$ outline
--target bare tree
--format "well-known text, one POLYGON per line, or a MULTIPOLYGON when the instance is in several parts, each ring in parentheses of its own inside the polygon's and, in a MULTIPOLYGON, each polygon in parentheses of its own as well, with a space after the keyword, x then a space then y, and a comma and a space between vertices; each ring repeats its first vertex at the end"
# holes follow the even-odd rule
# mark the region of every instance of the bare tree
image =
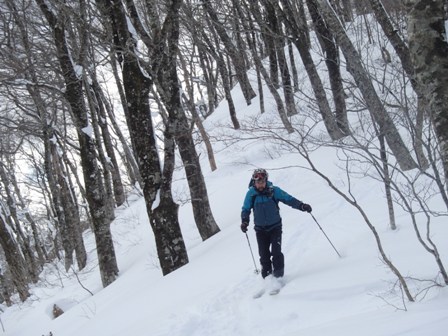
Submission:
POLYGON ((347 110, 345 100, 345 94, 342 81, 342 77, 340 69, 340 59, 338 46, 337 46, 331 31, 317 9, 316 0, 307 0, 308 9, 312 18, 317 36, 325 56, 325 61, 328 71, 328 75, 334 102, 336 119, 339 129, 346 135, 350 134, 350 130, 347 115, 347 110))
POLYGON ((22 302, 26 300, 30 295, 28 287, 29 281, 29 273, 28 275, 26 264, 19 247, 11 233, 12 230, 10 221, 8 219, 8 211, 4 203, 0 200, 0 244, 5 254, 6 260, 9 266, 12 276, 11 278, 15 288, 17 291, 22 302))
MULTIPOLYGON (((149 94, 154 83, 153 78, 155 77, 150 68, 146 70, 140 65, 141 60, 137 56, 138 50, 128 28, 126 11, 121 1, 109 1, 97 0, 98 6, 103 15, 106 27, 111 34, 114 42, 113 46, 118 55, 118 60, 121 60, 123 84, 128 113, 127 120, 139 165, 143 186, 143 192, 147 211, 155 237, 158 255, 163 274, 167 274, 189 262, 178 221, 177 207, 172 205, 174 204, 170 190, 172 170, 170 161, 167 161, 162 176, 154 128, 152 122, 149 101, 149 94), (153 206, 158 192, 160 192, 161 202, 154 210, 153 206)), ((141 37, 152 47, 162 47, 166 41, 172 19, 169 15, 165 20, 167 31, 159 31, 158 39, 153 41, 149 35, 145 34, 141 37)), ((142 28, 134 3, 128 2, 131 18, 136 26, 142 28)), ((163 48, 150 48, 155 53, 151 57, 151 62, 160 62, 164 59, 163 48)), ((155 18, 153 30, 158 28, 158 16, 155 8, 148 7, 149 13, 155 18)), ((168 155, 166 159, 170 160, 172 147, 166 149, 168 155)))
MULTIPOLYGON (((64 77, 66 88, 66 98, 70 105, 71 111, 75 119, 76 129, 80 146, 80 151, 87 199, 91 214, 96 241, 101 277, 104 288, 112 283, 118 275, 118 268, 110 228, 110 216, 107 211, 103 178, 99 169, 96 158, 96 147, 94 139, 88 131, 89 121, 82 86, 82 80, 78 75, 73 62, 66 37, 66 23, 68 18, 64 10, 59 10, 58 15, 55 14, 54 9, 49 8, 47 2, 40 0, 36 0, 39 6, 47 20, 54 34, 54 42, 56 46, 58 60, 64 77)), ((81 12, 85 11, 85 2, 82 0, 79 1, 81 12)), ((87 42, 82 39, 81 43, 87 42)), ((84 39, 85 35, 80 37, 84 39)))
POLYGON ((431 1, 427 0, 408 0, 407 4, 409 12, 408 19, 409 49, 414 68, 416 79, 424 94, 427 98, 429 109, 429 116, 433 124, 440 148, 440 154, 444 168, 445 182, 445 186, 448 190, 448 109, 448 59, 446 56, 448 53, 448 45, 446 37, 447 33, 445 27, 445 15, 444 0, 431 1))
MULTIPOLYGON (((284 127, 289 133, 293 133, 293 128, 288 118, 285 107, 283 101, 278 92, 275 85, 264 66, 258 51, 256 44, 256 39, 254 31, 252 39, 249 39, 249 45, 252 55, 252 57, 256 65, 257 69, 261 74, 273 97, 275 101, 277 106, 277 110, 284 127)), ((252 22, 250 27, 253 27, 252 22)))
POLYGON ((290 0, 282 0, 283 9, 276 1, 268 1, 273 2, 276 7, 278 12, 281 13, 285 24, 288 28, 288 32, 290 32, 292 41, 298 50, 312 87, 323 122, 329 135, 332 140, 337 140, 343 138, 345 135, 338 126, 336 119, 331 110, 322 81, 312 58, 310 50, 310 40, 309 40, 307 23, 302 13, 294 8, 290 0))
POLYGON ((35 257, 34 252, 30 243, 30 240, 28 235, 23 228, 24 224, 19 218, 17 202, 13 194, 11 179, 9 175, 14 174, 10 169, 8 174, 4 163, 0 163, 0 180, 2 184, 2 188, 0 188, 3 191, 5 199, 4 210, 7 217, 6 219, 10 228, 14 234, 17 243, 24 257, 28 276, 30 281, 37 282, 38 278, 38 274, 41 269, 35 257))
POLYGON ((244 65, 244 58, 239 55, 246 52, 243 50, 239 50, 234 44, 230 38, 224 26, 220 21, 217 13, 213 7, 210 0, 203 0, 202 3, 212 22, 217 33, 221 39, 230 57, 235 68, 235 76, 237 77, 247 104, 249 105, 251 101, 256 95, 252 88, 252 87, 247 76, 247 68, 245 63, 244 65))
POLYGON ((128 7, 131 14, 130 18, 142 40, 150 51, 155 50, 150 55, 151 62, 145 68, 147 72, 154 79, 154 83, 162 100, 166 107, 171 121, 175 123, 173 127, 174 135, 184 167, 190 191, 194 216, 196 224, 203 241, 220 231, 211 210, 206 187, 200 163, 190 131, 190 126, 181 99, 181 87, 177 72, 177 62, 179 30, 178 14, 180 2, 174 1, 168 4, 166 17, 164 23, 160 23, 156 11, 152 8, 148 8, 148 19, 153 30, 149 35, 140 19, 137 9, 133 3, 129 2, 128 7))
POLYGON ((378 125, 380 133, 384 135, 388 145, 403 170, 409 170, 417 167, 415 162, 399 133, 395 125, 378 96, 366 70, 363 65, 361 58, 346 33, 335 12, 326 0, 318 0, 319 7, 322 15, 334 33, 339 46, 340 46, 348 63, 348 68, 363 96, 369 110, 373 118, 378 125))
MULTIPOLYGON (((282 82, 282 88, 283 90, 287 117, 291 117, 298 113, 296 109, 290 71, 286 60, 285 49, 286 44, 285 43, 286 40, 281 21, 278 17, 280 16, 275 7, 268 2, 264 2, 265 12, 267 13, 266 18, 268 28, 266 33, 264 34, 267 45, 273 45, 269 48, 271 57, 269 62, 271 66, 274 62, 278 64, 278 68, 280 71, 280 75, 282 82)), ((271 71, 271 79, 274 85, 277 80, 278 82, 278 73, 271 71)))

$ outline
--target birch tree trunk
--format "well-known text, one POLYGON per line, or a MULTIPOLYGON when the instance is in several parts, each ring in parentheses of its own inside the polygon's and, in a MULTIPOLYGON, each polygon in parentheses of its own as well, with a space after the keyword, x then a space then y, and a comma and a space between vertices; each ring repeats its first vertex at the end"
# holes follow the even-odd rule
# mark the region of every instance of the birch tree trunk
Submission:
POLYGON ((432 122, 438 140, 445 178, 445 186, 448 191, 448 56, 448 50, 447 35, 444 17, 444 0, 407 0, 408 11, 408 24, 409 46, 411 57, 414 67, 416 79, 424 94, 427 99, 429 107, 429 116, 432 122))

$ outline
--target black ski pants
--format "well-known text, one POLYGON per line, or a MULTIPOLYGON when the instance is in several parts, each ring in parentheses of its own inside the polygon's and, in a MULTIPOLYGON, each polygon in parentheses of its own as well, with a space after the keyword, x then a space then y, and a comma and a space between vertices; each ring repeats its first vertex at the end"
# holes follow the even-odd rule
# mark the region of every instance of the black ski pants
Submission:
POLYGON ((284 256, 281 250, 282 232, 282 227, 280 226, 268 231, 259 230, 261 231, 256 231, 256 236, 257 240, 261 266, 262 270, 261 273, 263 278, 273 273, 274 277, 282 277, 284 274, 284 256))

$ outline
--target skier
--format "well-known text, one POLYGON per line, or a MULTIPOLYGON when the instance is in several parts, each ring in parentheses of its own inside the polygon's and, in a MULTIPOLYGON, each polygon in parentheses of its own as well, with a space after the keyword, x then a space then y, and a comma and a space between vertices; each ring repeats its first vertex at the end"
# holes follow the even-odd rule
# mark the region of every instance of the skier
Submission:
POLYGON ((296 209, 310 213, 312 210, 311 206, 298 200, 278 187, 273 185, 268 179, 268 172, 264 169, 255 169, 242 207, 241 218, 242 222, 241 229, 243 233, 247 232, 250 219, 250 215, 252 208, 254 213, 254 228, 255 228, 261 267, 261 274, 263 279, 272 274, 274 278, 281 278, 284 274, 284 256, 281 250, 282 230, 282 221, 279 210, 278 202, 282 202, 296 209))

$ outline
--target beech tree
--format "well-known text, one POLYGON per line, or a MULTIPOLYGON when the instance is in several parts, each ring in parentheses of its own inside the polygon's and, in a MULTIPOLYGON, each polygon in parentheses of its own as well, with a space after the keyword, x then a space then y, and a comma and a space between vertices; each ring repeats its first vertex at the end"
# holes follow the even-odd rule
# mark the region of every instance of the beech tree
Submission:
POLYGON ((251 85, 247 76, 247 70, 248 68, 244 62, 244 57, 240 56, 246 52, 244 50, 240 50, 235 46, 221 22, 220 22, 218 14, 212 5, 211 0, 203 0, 202 3, 207 13, 210 17, 211 21, 226 49, 234 67, 234 72, 236 77, 237 77, 247 104, 249 105, 251 101, 256 95, 251 85))
POLYGON ((301 15, 299 11, 294 9, 293 4, 288 0, 282 0, 283 9, 276 1, 272 1, 275 5, 279 13, 281 13, 285 24, 289 29, 292 41, 298 50, 308 76, 314 94, 316 98, 316 102, 324 124, 329 135, 332 140, 337 140, 343 138, 345 135, 338 125, 335 117, 331 110, 324 87, 323 83, 320 77, 311 55, 310 47, 310 43, 307 24, 305 18, 301 15))
POLYGON ((445 186, 448 191, 448 57, 448 49, 445 10, 445 1, 441 0, 407 0, 408 12, 408 23, 409 45, 410 53, 414 68, 416 79, 424 94, 427 98, 429 116, 432 122, 438 140, 445 178, 445 186))
MULTIPOLYGON (((150 68, 146 71, 140 64, 141 60, 137 56, 137 47, 128 27, 126 11, 121 1, 111 1, 97 0, 98 7, 103 15, 104 23, 111 39, 113 50, 121 61, 123 84, 127 109, 127 114, 128 125, 136 154, 143 186, 143 195, 145 199, 147 212, 154 233, 158 255, 163 274, 167 274, 184 265, 189 261, 178 221, 177 206, 173 206, 174 202, 170 192, 172 170, 170 161, 164 168, 163 176, 161 168, 149 101, 149 95, 155 77, 150 68), (162 191, 161 202, 157 208, 153 209, 158 191, 162 191)), ((147 33, 142 38, 154 48, 149 49, 155 53, 150 57, 150 62, 158 62, 164 59, 163 50, 154 47, 164 45, 167 31, 161 32, 154 41, 147 33)), ((132 3, 128 3, 135 26, 141 24, 137 17, 136 9, 132 3)), ((158 29, 158 17, 155 8, 148 8, 154 19, 155 29, 158 29)), ((168 160, 172 158, 172 143, 167 141, 166 151, 168 160)), ((165 20, 167 26, 173 23, 171 15, 176 15, 170 13, 165 20)), ((166 27, 168 31, 172 28, 166 27)))
POLYGON ((378 125, 380 133, 384 134, 387 144, 394 154, 396 159, 403 170, 409 170, 417 167, 415 162, 399 133, 396 126, 379 98, 357 51, 348 37, 340 21, 336 15, 334 10, 326 0, 317 0, 321 13, 334 33, 340 47, 348 63, 348 69, 354 79, 366 102, 368 108, 375 121, 378 125))
MULTIPOLYGON (((65 96, 70 106, 74 119, 80 147, 80 152, 87 199, 92 220, 93 228, 95 235, 101 277, 104 288, 112 283, 118 275, 118 269, 110 227, 110 215, 107 211, 105 188, 102 175, 99 169, 96 157, 96 146, 93 136, 89 132, 90 123, 85 102, 82 81, 75 67, 66 37, 67 14, 64 9, 59 9, 58 15, 54 13, 55 8, 50 8, 45 0, 36 0, 49 25, 52 30, 59 63, 65 81, 66 89, 65 96)), ((85 2, 81 0, 79 2, 81 12, 85 11, 85 2)))
POLYGON ((130 17, 142 41, 148 49, 150 61, 145 70, 150 76, 163 102, 167 108, 169 116, 168 120, 174 123, 173 128, 174 135, 184 167, 190 192, 194 218, 203 241, 220 231, 211 211, 206 187, 201 167, 190 130, 190 126, 181 99, 181 86, 177 71, 178 42, 180 25, 179 13, 181 2, 169 1, 166 6, 166 17, 163 23, 159 22, 158 14, 155 8, 148 8, 148 19, 153 30, 149 34, 140 18, 137 8, 133 2, 127 2, 130 13, 130 17))

